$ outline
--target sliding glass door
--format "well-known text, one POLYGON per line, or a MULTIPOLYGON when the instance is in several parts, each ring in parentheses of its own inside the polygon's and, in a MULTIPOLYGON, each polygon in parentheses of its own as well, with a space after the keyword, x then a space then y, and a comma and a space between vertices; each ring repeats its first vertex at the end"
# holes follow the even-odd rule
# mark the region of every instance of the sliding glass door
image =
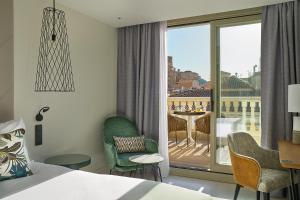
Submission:
POLYGON ((227 143, 227 135, 234 132, 247 132, 251 134, 259 144, 260 140, 261 127, 260 122, 261 100, 260 96, 261 88, 260 44, 260 40, 261 26, 259 16, 251 16, 217 21, 212 24, 212 67, 213 73, 215 108, 213 125, 214 129, 212 138, 214 153, 213 151, 212 167, 214 171, 230 172, 230 160, 229 151, 227 143))
POLYGON ((210 24, 197 24, 199 25, 185 26, 168 29, 168 119, 169 157, 171 166, 192 169, 201 169, 206 170, 210 169, 211 158, 210 153, 210 131, 204 129, 208 123, 204 121, 210 119, 209 114, 211 110, 211 83, 210 79, 211 75, 210 70, 210 24))
POLYGON ((193 169, 199 169, 231 173, 229 150, 227 144, 227 135, 234 132, 244 131, 250 133, 259 144, 261 131, 260 118, 261 105, 260 96, 261 83, 260 48, 260 37, 261 27, 259 14, 245 17, 237 17, 229 19, 214 21, 204 24, 199 24, 169 28, 168 33, 168 116, 169 154, 171 166, 193 169))

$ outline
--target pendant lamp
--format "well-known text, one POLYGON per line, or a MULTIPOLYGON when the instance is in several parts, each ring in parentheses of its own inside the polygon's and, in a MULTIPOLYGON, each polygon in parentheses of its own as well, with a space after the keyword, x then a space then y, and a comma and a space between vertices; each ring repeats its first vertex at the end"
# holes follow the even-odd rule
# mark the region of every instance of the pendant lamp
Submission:
POLYGON ((53 7, 48 7, 43 9, 43 15, 41 32, 39 52, 37 69, 36 73, 35 90, 37 92, 74 92, 75 90, 72 69, 69 46, 65 14, 65 12, 55 8, 55 0, 53 0, 53 7))

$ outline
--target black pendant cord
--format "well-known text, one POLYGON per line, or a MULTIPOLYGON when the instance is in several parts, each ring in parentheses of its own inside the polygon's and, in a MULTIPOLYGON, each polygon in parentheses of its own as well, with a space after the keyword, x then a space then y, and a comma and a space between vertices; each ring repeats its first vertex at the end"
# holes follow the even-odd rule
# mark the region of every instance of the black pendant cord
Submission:
POLYGON ((56 7, 55 0, 53 0, 53 27, 52 40, 55 41, 56 39, 55 29, 56 19, 56 7))

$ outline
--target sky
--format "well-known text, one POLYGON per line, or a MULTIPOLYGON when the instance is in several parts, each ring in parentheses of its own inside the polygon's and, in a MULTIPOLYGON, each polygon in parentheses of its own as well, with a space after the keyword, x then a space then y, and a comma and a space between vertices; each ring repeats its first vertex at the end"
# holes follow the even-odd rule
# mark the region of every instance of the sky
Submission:
MULTIPOLYGON (((233 74, 237 73, 241 77, 248 77, 249 73, 253 71, 253 66, 256 65, 260 66, 260 40, 261 36, 260 23, 256 24, 252 24, 239 26, 224 27, 220 29, 220 62, 221 70, 229 72, 233 74)), ((210 25, 199 25, 197 26, 193 26, 177 28, 172 28, 168 30, 168 55, 173 57, 173 61, 174 67, 183 71, 188 70, 196 72, 202 77, 207 80, 210 80, 210 25)))

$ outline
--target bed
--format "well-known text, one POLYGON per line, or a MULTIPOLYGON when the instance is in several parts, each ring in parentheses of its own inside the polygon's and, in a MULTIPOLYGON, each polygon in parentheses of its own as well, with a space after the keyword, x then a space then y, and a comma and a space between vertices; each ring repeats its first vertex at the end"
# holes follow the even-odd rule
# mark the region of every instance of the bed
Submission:
POLYGON ((30 163, 30 167, 34 175, 22 178, 0 182, 0 198, 6 200, 33 200, 37 199, 50 200, 92 200, 96 199, 111 200, 115 199, 126 200, 144 200, 165 199, 180 200, 184 199, 189 200, 216 200, 218 199, 202 193, 198 191, 194 191, 172 185, 140 179, 117 176, 91 173, 77 170, 71 170, 63 167, 57 166, 34 162, 30 163))

